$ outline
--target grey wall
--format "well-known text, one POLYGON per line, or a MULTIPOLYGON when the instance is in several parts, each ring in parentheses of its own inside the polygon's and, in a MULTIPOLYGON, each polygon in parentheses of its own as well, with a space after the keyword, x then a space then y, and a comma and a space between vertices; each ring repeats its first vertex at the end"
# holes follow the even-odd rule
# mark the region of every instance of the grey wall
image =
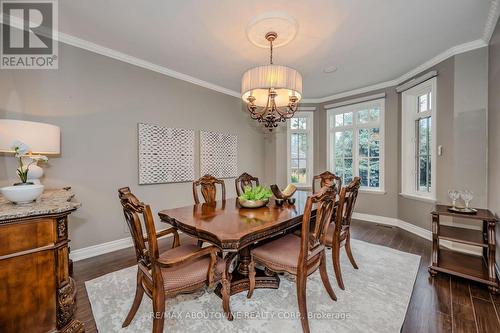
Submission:
MULTIPOLYGON (((60 44, 60 61, 58 70, 0 70, 0 117, 46 122, 60 126, 62 131, 62 152, 61 157, 51 159, 45 170, 44 184, 49 187, 72 186, 83 206, 71 216, 70 233, 73 250, 84 247, 123 238, 128 236, 117 196, 117 189, 122 186, 128 186, 144 201, 151 204, 154 210, 184 205, 192 203, 191 183, 186 183, 139 186, 137 172, 137 122, 143 122, 173 127, 214 130, 238 134, 238 168, 240 172, 246 171, 257 176, 264 177, 264 137, 242 109, 241 100, 83 50, 60 44)), ((13 157, 0 156, 0 185, 10 184, 14 180, 16 164, 13 157)), ((226 185, 229 197, 234 196, 234 180, 228 178, 226 185)))
MULTIPOLYGON (((489 110, 488 114, 489 128, 488 173, 489 180, 488 195, 488 206, 497 216, 500 216, 500 20, 496 26, 489 47, 489 76, 488 80, 489 84, 488 105, 489 110)), ((497 255, 496 257, 497 265, 500 266, 500 225, 496 227, 497 238, 497 255)))

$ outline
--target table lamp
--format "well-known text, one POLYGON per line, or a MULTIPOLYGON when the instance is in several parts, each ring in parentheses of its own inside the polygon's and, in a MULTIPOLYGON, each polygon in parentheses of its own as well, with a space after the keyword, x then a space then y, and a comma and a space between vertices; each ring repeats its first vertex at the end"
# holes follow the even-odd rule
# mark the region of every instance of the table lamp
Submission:
MULTIPOLYGON (((24 157, 29 159, 31 154, 52 155, 60 155, 60 127, 44 123, 27 121, 6 119, 0 119, 0 153, 15 154, 13 147, 15 142, 23 142, 28 148, 28 154, 24 157)), ((28 176, 28 181, 36 184, 40 184, 40 178, 43 174, 43 169, 36 164, 38 160, 34 159, 29 167, 28 176)))

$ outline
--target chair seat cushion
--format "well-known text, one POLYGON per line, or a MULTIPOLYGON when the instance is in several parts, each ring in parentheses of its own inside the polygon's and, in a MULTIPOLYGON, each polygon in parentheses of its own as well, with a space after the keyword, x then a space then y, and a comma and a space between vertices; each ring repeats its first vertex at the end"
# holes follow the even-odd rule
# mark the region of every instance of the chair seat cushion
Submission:
MULTIPOLYGON (((255 260, 265 265, 272 270, 281 270, 296 274, 301 246, 301 238, 293 234, 287 234, 287 235, 258 247, 252 250, 252 255, 255 260)), ((317 254, 324 248, 320 247, 313 253, 308 254, 310 259, 317 254)))
MULTIPOLYGON (((208 269, 210 261, 210 256, 205 256, 198 259, 179 266, 168 268, 163 268, 162 272, 164 283, 164 287, 165 291, 175 291, 181 289, 188 288, 208 281, 208 269)), ((192 244, 175 247, 164 252, 160 256, 161 259, 174 259, 194 253, 200 250, 200 248, 193 244, 192 244)), ((215 274, 215 280, 219 280, 224 269, 225 261, 217 256, 217 260, 215 274)))

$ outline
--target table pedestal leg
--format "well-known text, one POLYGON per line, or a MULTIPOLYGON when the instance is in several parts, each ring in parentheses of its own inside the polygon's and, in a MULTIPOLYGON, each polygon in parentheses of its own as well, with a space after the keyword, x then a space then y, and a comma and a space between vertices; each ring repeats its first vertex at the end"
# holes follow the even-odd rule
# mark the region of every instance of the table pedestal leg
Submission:
MULTIPOLYGON (((239 263, 237 268, 231 273, 231 279, 230 296, 241 292, 248 291, 249 287, 248 271, 248 267, 251 258, 249 248, 247 247, 239 250, 239 263)), ((268 271, 269 270, 264 271, 255 267, 256 274, 255 278, 256 282, 255 289, 263 288, 278 289, 280 281, 278 274, 268 271)), ((221 285, 219 284, 215 290, 216 294, 221 298, 221 285)))

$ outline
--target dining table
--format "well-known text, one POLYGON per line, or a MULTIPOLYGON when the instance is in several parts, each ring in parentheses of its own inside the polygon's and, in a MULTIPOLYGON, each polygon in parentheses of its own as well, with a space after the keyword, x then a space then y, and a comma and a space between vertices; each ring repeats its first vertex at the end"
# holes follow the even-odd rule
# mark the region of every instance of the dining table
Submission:
MULTIPOLYGON (((245 208, 240 205, 237 198, 228 199, 211 203, 202 203, 176 208, 162 210, 158 213, 161 221, 169 224, 183 233, 218 247, 225 256, 226 261, 233 261, 237 263, 231 274, 230 296, 249 289, 249 278, 250 248, 258 243, 263 242, 286 232, 290 232, 301 224, 307 198, 311 191, 297 190, 293 196, 295 200, 294 204, 285 203, 279 207, 272 198, 267 205, 259 208, 245 208)), ((256 268, 256 283, 255 288, 267 288, 278 289, 280 281, 278 274, 256 268)), ((221 297, 221 289, 220 284, 215 291, 221 297)), ((310 215, 315 216, 315 208, 310 215)))

